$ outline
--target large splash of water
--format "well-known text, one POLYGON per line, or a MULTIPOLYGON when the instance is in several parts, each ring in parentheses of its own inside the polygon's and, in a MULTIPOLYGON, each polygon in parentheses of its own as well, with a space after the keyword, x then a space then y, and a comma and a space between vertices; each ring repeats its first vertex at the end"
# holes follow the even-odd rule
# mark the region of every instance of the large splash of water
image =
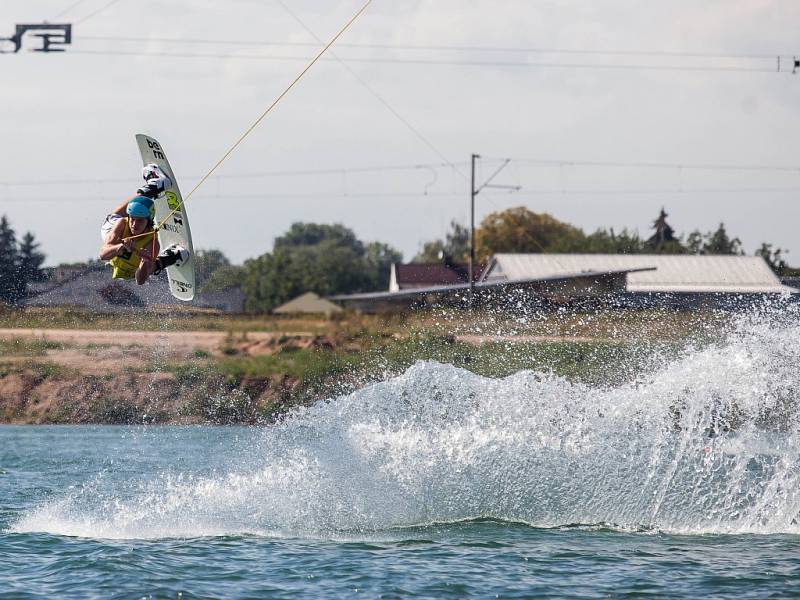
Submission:
POLYGON ((542 527, 603 523, 626 529, 654 529, 679 533, 799 533, 800 493, 800 328, 793 319, 763 313, 743 318, 724 343, 689 353, 630 383, 614 387, 592 387, 538 372, 520 372, 503 379, 488 379, 449 365, 420 361, 401 376, 295 412, 278 425, 265 429, 257 447, 222 474, 210 477, 143 474, 136 493, 122 492, 100 477, 76 492, 25 514, 14 529, 94 537, 133 538, 259 533, 321 536, 480 518, 519 521, 542 527))

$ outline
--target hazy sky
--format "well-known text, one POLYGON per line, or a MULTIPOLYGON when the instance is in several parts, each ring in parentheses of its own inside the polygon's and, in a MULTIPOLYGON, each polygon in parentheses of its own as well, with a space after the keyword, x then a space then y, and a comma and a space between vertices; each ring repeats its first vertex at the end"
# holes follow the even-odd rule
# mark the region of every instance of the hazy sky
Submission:
MULTIPOLYGON (((317 64, 188 202, 195 247, 221 249, 236 263, 271 249, 273 239, 297 220, 346 224, 362 239, 388 242, 410 259, 424 241, 443 236, 451 219, 469 223, 469 154, 480 153, 478 184, 492 174, 505 158, 513 159, 492 183, 522 186, 518 193, 485 189, 477 199, 477 221, 490 212, 523 205, 592 231, 599 227, 637 230, 644 236, 663 205, 676 231, 713 230, 722 220, 750 254, 763 240, 791 250, 789 263, 800 265, 800 75, 791 75, 793 54, 800 57, 800 3, 795 0, 668 0, 376 0, 333 49, 346 66, 331 58, 317 64)), ((299 21, 326 41, 360 8, 361 0, 0 0, 0 37, 10 36, 18 22, 72 22, 74 41, 63 54, 29 52, 40 42, 28 37, 18 54, 0 54, 2 93, 0 120, 0 208, 20 233, 31 229, 39 238, 51 264, 92 258, 99 247, 98 228, 105 214, 140 184, 140 162, 133 134, 143 131, 161 140, 185 194, 265 108, 279 95, 321 46, 299 21)))

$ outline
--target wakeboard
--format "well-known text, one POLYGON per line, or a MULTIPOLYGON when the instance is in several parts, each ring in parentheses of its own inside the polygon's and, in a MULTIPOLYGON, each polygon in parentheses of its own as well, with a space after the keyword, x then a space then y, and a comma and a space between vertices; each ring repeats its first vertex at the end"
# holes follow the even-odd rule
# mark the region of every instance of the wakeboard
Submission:
POLYGON ((175 265, 165 268, 171 294, 176 298, 183 301, 192 301, 195 290, 195 258, 186 207, 182 202, 182 198, 176 179, 161 145, 156 139, 144 134, 136 134, 136 139, 142 159, 143 166, 152 163, 157 164, 171 180, 171 186, 155 198, 155 219, 160 225, 166 218, 158 232, 158 242, 162 250, 174 244, 179 245, 189 251, 189 258, 179 266, 175 265))

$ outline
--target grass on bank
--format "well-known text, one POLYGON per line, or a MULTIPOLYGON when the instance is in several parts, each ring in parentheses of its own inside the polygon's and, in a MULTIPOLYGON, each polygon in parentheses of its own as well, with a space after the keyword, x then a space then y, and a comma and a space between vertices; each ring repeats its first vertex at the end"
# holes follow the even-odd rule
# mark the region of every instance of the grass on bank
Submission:
MULTIPOLYGON (((272 421, 292 406, 338 395, 399 374, 421 359, 453 365, 484 376, 505 377, 521 370, 545 372, 594 385, 612 385, 634 380, 681 353, 689 340, 697 346, 713 340, 724 331, 729 317, 715 312, 675 313, 664 311, 640 311, 621 313, 514 315, 440 311, 392 317, 348 315, 338 320, 236 316, 165 317, 170 329, 201 330, 214 324, 214 330, 225 332, 230 353, 217 356, 197 347, 186 360, 172 361, 168 353, 159 353, 144 365, 127 362, 121 373, 151 373, 166 372, 174 374, 176 381, 167 381, 150 402, 135 401, 131 395, 112 386, 107 397, 82 403, 79 399, 61 402, 41 418, 49 422, 126 423, 159 422, 262 423, 272 421), (240 354, 238 343, 247 340, 247 331, 276 331, 274 353, 258 356, 240 354), (299 331, 314 333, 320 339, 299 338, 299 331), (481 343, 466 343, 459 336, 476 336, 481 343), (497 342, 495 336, 508 336, 497 342)), ((80 375, 74 371, 40 358, 64 345, 44 340, 11 338, 0 341, 0 349, 10 360, 0 362, 0 375, 33 373, 36 380, 80 375)), ((30 328, 30 319, 53 318, 45 326, 75 320, 83 330, 113 322, 111 329, 134 329, 135 322, 125 317, 104 317, 63 310, 13 317, 30 328)), ((154 323, 145 319, 142 326, 151 331, 154 323)))
POLYGON ((77 371, 51 361, 30 358, 25 360, 12 362, 0 362, 0 378, 12 375, 18 375, 28 373, 33 375, 36 380, 41 381, 48 378, 61 377, 76 375, 77 371))
POLYGON ((0 328, 108 330, 139 330, 240 332, 251 331, 264 331, 268 332, 295 331, 317 334, 328 333, 337 321, 318 318, 303 318, 221 314, 214 311, 184 311, 148 310, 138 313, 118 315, 96 313, 85 309, 34 307, 22 309, 13 308, 0 304, 0 328))
MULTIPOLYGON (((553 372, 566 377, 601 383, 629 379, 652 361, 652 354, 668 355, 690 338, 700 345, 717 337, 729 321, 729 314, 711 311, 678 312, 662 310, 610 311, 590 313, 547 313, 523 315, 442 310, 390 316, 346 314, 338 319, 196 314, 163 315, 172 330, 225 330, 230 351, 215 359, 206 350, 196 349, 189 361, 166 365, 154 360, 144 371, 169 371, 196 381, 203 377, 221 376, 233 384, 247 378, 283 376, 299 380, 303 386, 342 379, 372 380, 401 372, 418 360, 433 360, 462 367, 481 375, 500 377, 525 369, 553 372), (271 331, 282 334, 277 338, 280 348, 273 354, 262 356, 237 355, 234 341, 246 339, 248 331, 271 331), (292 344, 292 331, 302 331, 327 338, 331 348, 301 348, 292 344), (475 345, 458 340, 459 335, 488 340, 475 345)), ((137 319, 61 309, 0 310, 0 326, 79 326, 83 328, 135 328, 137 319)), ((0 351, 5 355, 44 356, 47 350, 64 346, 55 342, 14 338, 0 341, 0 351)), ((144 318, 148 329, 153 330, 152 318, 162 318, 154 315, 144 318)))
POLYGON ((223 357, 207 365, 208 372, 219 373, 232 383, 246 378, 282 375, 297 378, 303 387, 322 393, 343 388, 341 384, 351 381, 358 384, 384 379, 401 373, 420 360, 435 361, 456 366, 487 377, 505 377, 522 370, 549 372, 577 381, 598 385, 611 385, 629 381, 680 353, 680 344, 659 342, 629 344, 610 341, 588 342, 493 342, 477 345, 456 341, 452 337, 423 334, 397 340, 374 340, 359 352, 294 348, 266 356, 223 357))
POLYGON ((211 312, 151 311, 127 315, 103 315, 86 310, 40 307, 21 309, 0 306, 0 328, 119 330, 205 331, 226 332, 232 336, 243 335, 249 332, 298 333, 356 339, 377 335, 406 335, 411 332, 429 332, 445 334, 470 335, 584 337, 610 339, 673 339, 716 331, 730 319, 730 313, 709 310, 681 311, 662 309, 630 310, 609 310, 590 313, 570 312, 534 312, 522 315, 495 311, 432 310, 390 315, 364 315, 347 312, 332 319, 310 316, 232 315, 211 312))
POLYGON ((47 350, 60 349, 64 347, 62 343, 43 339, 35 339, 27 338, 13 337, 11 338, 0 338, 0 356, 28 356, 33 357, 46 355, 47 350))

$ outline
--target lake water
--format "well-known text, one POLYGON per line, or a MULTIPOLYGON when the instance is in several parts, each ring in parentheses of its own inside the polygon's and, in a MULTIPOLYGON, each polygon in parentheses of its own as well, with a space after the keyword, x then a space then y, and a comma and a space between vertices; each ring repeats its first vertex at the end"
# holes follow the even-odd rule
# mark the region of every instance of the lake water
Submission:
POLYGON ((247 598, 348 597, 389 598, 800 597, 800 422, 797 405, 800 387, 800 329, 766 320, 742 322, 725 343, 686 353, 622 386, 590 387, 539 373, 521 372, 504 379, 487 379, 448 365, 420 362, 401 376, 295 413, 276 426, 261 428, 171 427, 0 427, 0 597, 247 598))

